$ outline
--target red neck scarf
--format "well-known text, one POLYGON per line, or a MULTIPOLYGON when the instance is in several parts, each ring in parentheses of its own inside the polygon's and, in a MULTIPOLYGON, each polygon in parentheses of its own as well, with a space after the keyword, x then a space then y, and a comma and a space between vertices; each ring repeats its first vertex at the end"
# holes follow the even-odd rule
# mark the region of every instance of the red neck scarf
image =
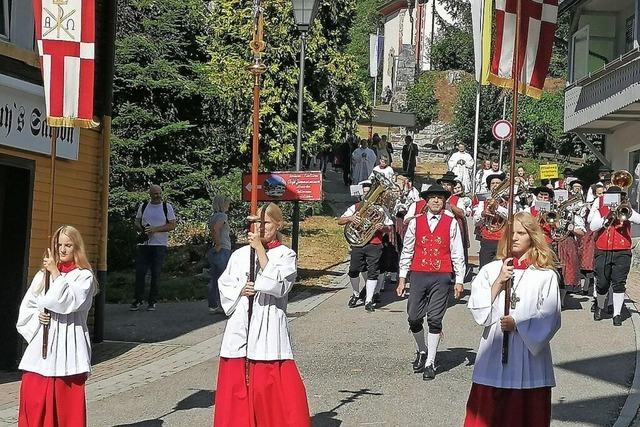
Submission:
POLYGON ((263 243, 263 246, 268 250, 275 248, 281 245, 281 243, 278 239, 265 243, 263 243))
POLYGON ((58 269, 61 273, 67 273, 77 268, 77 267, 74 261, 70 261, 68 262, 62 262, 57 265, 58 269))
POLYGON ((521 260, 517 258, 513 258, 513 263, 514 269, 519 270, 526 270, 531 264, 529 260, 527 259, 521 260))

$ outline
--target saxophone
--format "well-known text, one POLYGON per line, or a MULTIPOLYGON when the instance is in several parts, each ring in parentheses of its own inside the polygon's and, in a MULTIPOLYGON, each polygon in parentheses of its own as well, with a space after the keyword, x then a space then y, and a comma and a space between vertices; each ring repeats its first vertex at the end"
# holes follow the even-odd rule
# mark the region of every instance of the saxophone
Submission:
POLYGON ((347 241, 351 246, 362 247, 368 243, 374 235, 376 231, 384 225, 385 220, 388 216, 388 212, 396 206, 395 199, 399 189, 396 184, 377 171, 373 171, 372 185, 368 193, 364 196, 359 208, 355 214, 360 220, 357 225, 352 221, 345 226, 344 235, 347 241))

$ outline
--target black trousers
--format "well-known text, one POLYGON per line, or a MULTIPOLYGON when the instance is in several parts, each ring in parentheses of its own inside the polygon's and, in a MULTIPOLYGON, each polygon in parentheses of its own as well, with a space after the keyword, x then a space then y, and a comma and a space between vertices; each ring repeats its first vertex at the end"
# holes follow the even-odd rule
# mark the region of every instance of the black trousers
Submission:
POLYGON ((411 286, 407 305, 408 321, 411 332, 416 333, 423 330, 423 325, 424 317, 427 316, 428 329, 429 333, 438 334, 442 331, 442 321, 447 308, 448 299, 453 281, 452 275, 448 273, 439 273, 411 272, 411 286))
POLYGON ((377 279, 380 272, 380 260, 383 249, 383 244, 371 244, 369 243, 362 247, 352 247, 348 277, 354 278, 359 276, 360 272, 367 271, 367 280, 373 280, 377 279))
POLYGON ((479 262, 479 267, 481 268, 485 265, 495 260, 497 252, 498 242, 497 240, 489 240, 483 239, 480 241, 479 262))
POLYGON ((604 251, 596 249, 595 254, 595 271, 597 279, 597 293, 600 295, 606 295, 610 287, 612 288, 614 293, 624 293, 626 289, 626 281, 630 270, 632 254, 630 250, 622 250, 604 251))
POLYGON ((157 303, 159 278, 163 263, 167 253, 167 246, 138 245, 138 252, 136 260, 136 272, 135 295, 135 301, 139 303, 142 302, 145 288, 145 280, 147 272, 150 271, 151 275, 148 303, 153 304, 157 303))

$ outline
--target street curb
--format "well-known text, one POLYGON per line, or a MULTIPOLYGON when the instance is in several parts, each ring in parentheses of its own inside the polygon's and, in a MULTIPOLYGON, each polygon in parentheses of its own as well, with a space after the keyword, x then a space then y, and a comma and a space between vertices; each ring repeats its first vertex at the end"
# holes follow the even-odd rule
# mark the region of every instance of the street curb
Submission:
MULTIPOLYGON (((631 319, 633 326, 635 336, 636 352, 636 359, 634 375, 632 384, 629 390, 628 396, 613 427, 629 427, 635 419, 639 408, 640 408, 640 354, 638 347, 640 343, 640 314, 638 314, 638 309, 633 302, 624 302, 631 315, 631 319)), ((629 299, 628 294, 625 298, 629 299)))

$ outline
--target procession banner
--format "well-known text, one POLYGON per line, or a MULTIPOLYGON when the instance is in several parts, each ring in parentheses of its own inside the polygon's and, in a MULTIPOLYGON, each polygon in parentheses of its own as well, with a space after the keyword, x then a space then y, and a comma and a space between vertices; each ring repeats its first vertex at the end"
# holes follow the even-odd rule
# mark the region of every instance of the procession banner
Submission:
POLYGON ((544 84, 549 68, 557 23, 558 0, 496 0, 496 36, 489 80, 494 85, 507 88, 513 88, 513 73, 516 26, 516 13, 518 1, 521 1, 521 26, 519 30, 519 47, 516 71, 519 75, 520 83, 518 89, 520 93, 536 98, 541 97, 544 84))
POLYGON ((56 127, 79 127, 90 128, 98 125, 93 119, 95 49, 95 0, 33 0, 36 40, 41 62, 41 67, 45 91, 45 102, 48 125, 56 127))
MULTIPOLYGON (((322 190, 322 173, 319 171, 302 171, 298 172, 286 171, 281 172, 275 172, 263 173, 258 175, 258 201, 321 201, 323 193, 322 190)), ((250 175, 243 175, 243 200, 249 201, 250 199, 252 188, 250 175)))
POLYGON ((476 80, 483 85, 489 84, 488 78, 490 61, 491 41, 493 10, 493 0, 471 0, 472 23, 474 43, 475 65, 476 80))
POLYGON ((384 40, 384 36, 380 36, 375 34, 370 34, 370 60, 369 65, 370 77, 376 77, 378 76, 382 58, 383 58, 384 40))

